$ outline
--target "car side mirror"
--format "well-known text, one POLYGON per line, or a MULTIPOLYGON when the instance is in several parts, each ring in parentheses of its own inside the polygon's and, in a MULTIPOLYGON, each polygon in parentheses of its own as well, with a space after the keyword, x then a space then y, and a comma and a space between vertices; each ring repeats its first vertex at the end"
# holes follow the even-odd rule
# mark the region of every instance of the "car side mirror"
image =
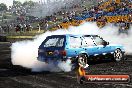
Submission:
POLYGON ((103 41, 103 45, 105 46, 109 45, 109 42, 103 41))

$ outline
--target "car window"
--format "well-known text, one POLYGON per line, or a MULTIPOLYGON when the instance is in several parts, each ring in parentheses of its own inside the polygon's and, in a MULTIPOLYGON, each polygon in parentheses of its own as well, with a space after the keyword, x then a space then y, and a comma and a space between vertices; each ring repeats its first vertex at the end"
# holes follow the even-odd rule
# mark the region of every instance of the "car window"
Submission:
POLYGON ((50 38, 45 42, 44 47, 53 47, 51 46, 58 47, 62 47, 64 42, 64 38, 50 38))
POLYGON ((81 38, 79 37, 72 37, 71 35, 70 40, 70 45, 69 43, 70 47, 71 48, 77 48, 81 47, 81 38))
POLYGON ((96 37, 93 37, 93 39, 97 46, 98 45, 103 45, 103 42, 104 40, 98 36, 94 36, 96 37))
POLYGON ((82 42, 82 47, 94 46, 95 45, 92 39, 90 38, 92 37, 84 37, 83 41, 82 42))

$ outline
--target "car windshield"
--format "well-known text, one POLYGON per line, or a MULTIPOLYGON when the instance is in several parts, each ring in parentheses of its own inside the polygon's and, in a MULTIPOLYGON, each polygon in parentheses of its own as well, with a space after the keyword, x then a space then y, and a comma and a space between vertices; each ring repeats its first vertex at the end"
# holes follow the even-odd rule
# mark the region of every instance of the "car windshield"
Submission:
POLYGON ((47 38, 46 42, 44 43, 44 47, 63 47, 64 45, 64 38, 62 37, 49 37, 51 38, 47 38))
POLYGON ((104 40, 98 36, 93 36, 93 38, 96 44, 98 45, 102 45, 104 40))

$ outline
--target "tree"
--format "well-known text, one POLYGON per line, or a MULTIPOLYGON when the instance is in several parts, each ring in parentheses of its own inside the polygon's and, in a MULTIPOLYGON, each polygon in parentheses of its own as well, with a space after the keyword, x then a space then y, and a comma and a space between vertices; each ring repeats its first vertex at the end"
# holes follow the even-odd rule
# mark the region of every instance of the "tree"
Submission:
POLYGON ((19 1, 16 1, 14 0, 13 2, 13 6, 19 7, 23 4, 19 1))
POLYGON ((35 4, 35 2, 31 1, 25 1, 23 4, 23 6, 28 6, 33 7, 35 4))
POLYGON ((0 5, 0 11, 6 11, 7 9, 7 8, 6 4, 2 3, 0 5))

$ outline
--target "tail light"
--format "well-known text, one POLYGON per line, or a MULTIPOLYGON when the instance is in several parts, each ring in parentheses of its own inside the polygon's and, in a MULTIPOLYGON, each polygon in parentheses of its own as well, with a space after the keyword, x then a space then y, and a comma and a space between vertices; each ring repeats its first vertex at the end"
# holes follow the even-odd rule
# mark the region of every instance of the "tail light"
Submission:
POLYGON ((63 50, 61 51, 60 52, 60 53, 62 56, 66 56, 66 52, 67 51, 63 50))

